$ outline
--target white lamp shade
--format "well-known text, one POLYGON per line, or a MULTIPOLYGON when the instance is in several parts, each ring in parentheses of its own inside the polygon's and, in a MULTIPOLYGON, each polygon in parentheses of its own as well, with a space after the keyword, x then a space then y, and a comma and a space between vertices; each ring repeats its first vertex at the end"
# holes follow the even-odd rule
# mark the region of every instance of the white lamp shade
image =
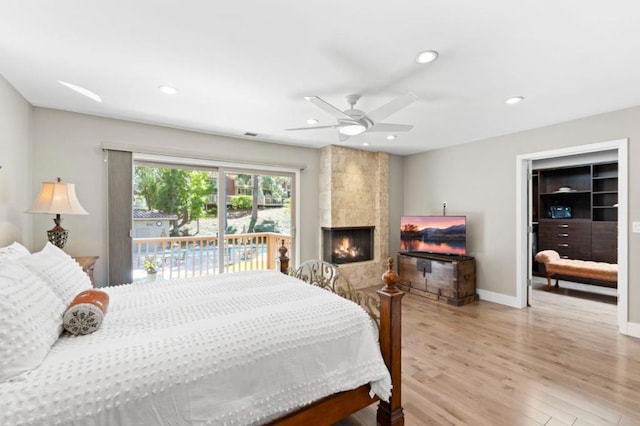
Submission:
POLYGON ((26 212, 31 213, 67 214, 89 214, 80 204, 75 193, 75 185, 71 183, 53 182, 43 182, 39 195, 32 207, 26 212))

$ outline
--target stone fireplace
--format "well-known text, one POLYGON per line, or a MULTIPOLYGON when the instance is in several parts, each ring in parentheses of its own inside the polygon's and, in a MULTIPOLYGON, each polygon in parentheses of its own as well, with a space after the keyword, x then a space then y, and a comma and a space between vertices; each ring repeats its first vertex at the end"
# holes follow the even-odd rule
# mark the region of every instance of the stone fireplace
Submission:
POLYGON ((363 227, 346 227, 332 228, 322 227, 323 260, 338 265, 373 260, 373 253, 374 227, 370 226, 363 227))
MULTIPOLYGON (((320 252, 327 261, 339 265, 340 272, 354 288, 359 288, 382 285, 381 277, 386 269, 386 260, 389 256, 389 157, 387 153, 364 151, 347 147, 331 145, 322 148, 320 163, 320 185, 319 189, 320 223, 322 234, 320 252), (359 229, 368 228, 371 235, 370 259, 343 263, 329 260, 324 247, 326 229, 342 230, 346 228, 359 229)), ((342 243, 342 239, 338 237, 338 242, 342 243)))

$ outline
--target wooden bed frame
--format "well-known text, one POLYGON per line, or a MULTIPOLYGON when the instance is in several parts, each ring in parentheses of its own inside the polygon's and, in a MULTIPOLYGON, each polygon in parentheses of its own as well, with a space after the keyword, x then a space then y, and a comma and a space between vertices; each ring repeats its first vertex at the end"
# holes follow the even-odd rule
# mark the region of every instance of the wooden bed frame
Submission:
MULTIPOLYGON (((393 259, 389 258, 387 262, 387 269, 382 278, 385 284, 383 288, 377 291, 380 303, 379 340, 382 355, 391 376, 392 386, 392 394, 388 403, 380 400, 377 411, 377 424, 384 426, 397 426, 404 425, 404 415, 401 400, 401 302, 404 292, 400 291, 396 285, 398 281, 398 275, 393 272, 393 259)), ((372 399, 369 395, 369 385, 364 385, 352 390, 338 393, 324 398, 311 404, 303 409, 291 413, 268 424, 271 425, 331 425, 365 407, 379 400, 376 396, 372 399)), ((286 255, 287 251, 283 244, 280 248, 280 271, 286 274, 290 273, 289 264, 289 259, 286 255)))

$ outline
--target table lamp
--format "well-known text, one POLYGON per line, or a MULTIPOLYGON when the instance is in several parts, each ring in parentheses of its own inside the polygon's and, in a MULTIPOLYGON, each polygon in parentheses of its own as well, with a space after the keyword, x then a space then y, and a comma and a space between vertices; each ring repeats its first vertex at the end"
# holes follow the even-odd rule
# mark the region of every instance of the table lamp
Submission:
POLYGON ((54 219, 55 227, 47 231, 49 241, 53 244, 62 249, 67 241, 68 233, 61 225, 61 214, 89 214, 80 204, 75 193, 75 185, 71 183, 62 183, 59 177, 56 182, 43 182, 39 195, 32 207, 26 213, 39 213, 56 214, 54 219))

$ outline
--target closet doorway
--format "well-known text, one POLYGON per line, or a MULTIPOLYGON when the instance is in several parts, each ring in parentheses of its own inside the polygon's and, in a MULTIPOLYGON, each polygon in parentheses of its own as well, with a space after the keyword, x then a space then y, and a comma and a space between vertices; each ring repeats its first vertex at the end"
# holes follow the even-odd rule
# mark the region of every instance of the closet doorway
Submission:
POLYGON ((617 211, 618 233, 617 249, 618 253, 618 286, 617 321, 619 333, 628 334, 628 310, 627 306, 628 290, 627 264, 628 260, 627 245, 627 228, 628 166, 627 139, 619 140, 560 149, 522 155, 517 157, 516 161, 517 177, 517 204, 516 208, 517 216, 517 297, 521 307, 532 305, 533 276, 532 272, 533 264, 533 258, 532 254, 535 248, 533 207, 534 203, 533 193, 534 187, 533 170, 541 165, 549 166, 555 162, 562 163, 585 156, 592 156, 598 153, 607 153, 615 155, 609 159, 618 162, 618 207, 617 211))

